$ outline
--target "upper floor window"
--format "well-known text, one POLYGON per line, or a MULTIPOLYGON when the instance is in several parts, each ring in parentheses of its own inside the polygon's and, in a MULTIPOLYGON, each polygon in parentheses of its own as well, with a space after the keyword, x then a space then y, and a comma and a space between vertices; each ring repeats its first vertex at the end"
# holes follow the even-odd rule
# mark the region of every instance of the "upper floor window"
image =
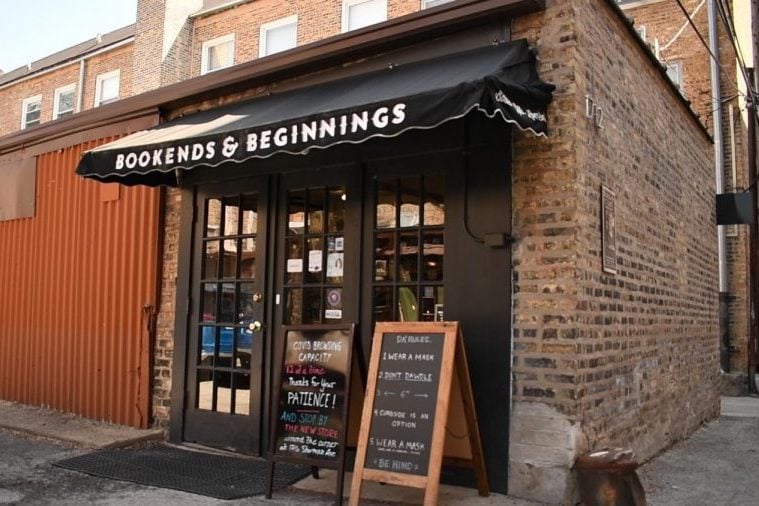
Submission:
POLYGON ((262 57, 282 51, 293 48, 297 46, 297 15, 293 15, 288 17, 276 20, 262 25, 260 33, 259 56, 262 57))
POLYGON ((71 115, 75 112, 76 94, 76 84, 71 84, 66 86, 56 89, 54 95, 54 100, 53 119, 55 119, 71 115))
POLYGON ((665 62, 667 74, 672 82, 680 89, 681 93, 683 92, 683 67, 682 62, 678 61, 674 62, 665 62))
POLYGON ((201 74, 204 74, 234 65, 234 46, 235 38, 234 33, 207 41, 202 44, 201 69, 201 74))
POLYGON ((41 123, 41 108, 42 98, 40 94, 23 100, 22 105, 21 126, 21 130, 41 123))
POLYGON ((345 32, 367 26, 387 20, 387 0, 343 0, 342 23, 342 31, 345 32))
POLYGON ((117 70, 103 74, 97 76, 96 82, 95 99, 94 105, 95 107, 115 101, 119 98, 120 76, 120 70, 117 70))
POLYGON ((449 3, 454 0, 422 0, 422 8, 424 9, 433 7, 447 3, 449 3))

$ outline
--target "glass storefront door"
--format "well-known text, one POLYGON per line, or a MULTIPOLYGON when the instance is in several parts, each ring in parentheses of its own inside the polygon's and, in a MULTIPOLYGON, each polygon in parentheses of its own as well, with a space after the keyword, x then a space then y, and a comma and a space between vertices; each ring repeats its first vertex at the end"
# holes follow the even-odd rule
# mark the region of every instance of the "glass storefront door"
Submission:
POLYGON ((265 290, 266 213, 267 199, 264 180, 255 179, 241 183, 213 185, 201 189, 196 196, 195 252, 192 290, 187 376, 188 403, 186 407, 184 440, 255 454, 260 454, 260 439, 264 340, 265 290))
POLYGON ((376 321, 437 321, 445 319, 446 219, 446 171, 441 168, 414 171, 402 163, 401 169, 366 173, 358 166, 287 173, 265 178, 201 185, 196 196, 193 273, 187 374, 184 440, 254 454, 263 454, 268 424, 268 407, 274 385, 267 380, 276 377, 282 350, 283 326, 357 323, 364 357, 369 356, 371 332, 376 321), (276 189, 276 204, 268 191, 270 180, 276 189))

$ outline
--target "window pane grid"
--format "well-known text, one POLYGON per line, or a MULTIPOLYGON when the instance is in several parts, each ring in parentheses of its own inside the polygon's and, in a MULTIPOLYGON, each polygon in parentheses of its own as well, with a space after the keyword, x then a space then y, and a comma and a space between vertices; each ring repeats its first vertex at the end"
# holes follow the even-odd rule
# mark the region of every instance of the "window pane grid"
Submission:
POLYGON ((415 176, 411 177, 376 179, 374 188, 375 204, 373 273, 372 280, 373 316, 375 321, 430 321, 443 319, 444 209, 443 195, 444 181, 442 176, 415 176))
POLYGON ((236 195, 220 199, 212 198, 206 200, 202 235, 201 296, 198 327, 199 331, 197 371, 197 408, 231 414, 249 414, 250 390, 250 368, 254 335, 248 326, 255 318, 255 302, 256 284, 252 282, 255 276, 255 248, 257 236, 257 197, 253 195, 236 195))
POLYGON ((285 240, 286 271, 285 278, 285 307, 284 324, 336 322, 342 321, 342 296, 344 249, 344 187, 312 187, 288 191, 287 200, 288 223, 285 240))

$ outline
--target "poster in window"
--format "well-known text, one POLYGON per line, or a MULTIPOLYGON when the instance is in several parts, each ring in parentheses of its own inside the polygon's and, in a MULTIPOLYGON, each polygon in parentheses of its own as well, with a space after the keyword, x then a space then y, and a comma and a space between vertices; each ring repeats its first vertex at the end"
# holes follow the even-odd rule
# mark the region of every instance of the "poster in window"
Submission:
POLYGON ((604 273, 613 274, 617 273, 615 214, 615 193, 608 187, 601 185, 601 212, 602 244, 602 265, 604 273))

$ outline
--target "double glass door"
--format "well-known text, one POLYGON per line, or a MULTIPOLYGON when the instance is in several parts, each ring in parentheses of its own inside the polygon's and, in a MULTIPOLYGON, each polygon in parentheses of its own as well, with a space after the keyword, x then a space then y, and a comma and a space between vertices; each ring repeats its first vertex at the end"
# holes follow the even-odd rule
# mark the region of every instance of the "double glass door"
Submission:
POLYGON ((264 435, 268 429, 267 407, 278 361, 283 325, 357 322, 357 301, 345 301, 345 282, 356 284, 357 233, 360 213, 349 212, 349 207, 360 204, 355 191, 351 202, 350 177, 342 171, 264 177, 200 186, 195 196, 194 255, 192 276, 183 440, 256 455, 263 453, 264 435), (276 191, 269 190, 276 182, 276 191))
POLYGON ((343 169, 308 171, 199 186, 196 193, 191 297, 183 433, 183 440, 256 455, 263 454, 268 425, 269 406, 282 350, 283 325, 357 323, 362 336, 364 356, 369 353, 369 338, 374 322, 392 320, 408 321, 444 319, 444 273, 445 177, 439 172, 386 171, 380 174, 364 173, 353 166, 343 169))

